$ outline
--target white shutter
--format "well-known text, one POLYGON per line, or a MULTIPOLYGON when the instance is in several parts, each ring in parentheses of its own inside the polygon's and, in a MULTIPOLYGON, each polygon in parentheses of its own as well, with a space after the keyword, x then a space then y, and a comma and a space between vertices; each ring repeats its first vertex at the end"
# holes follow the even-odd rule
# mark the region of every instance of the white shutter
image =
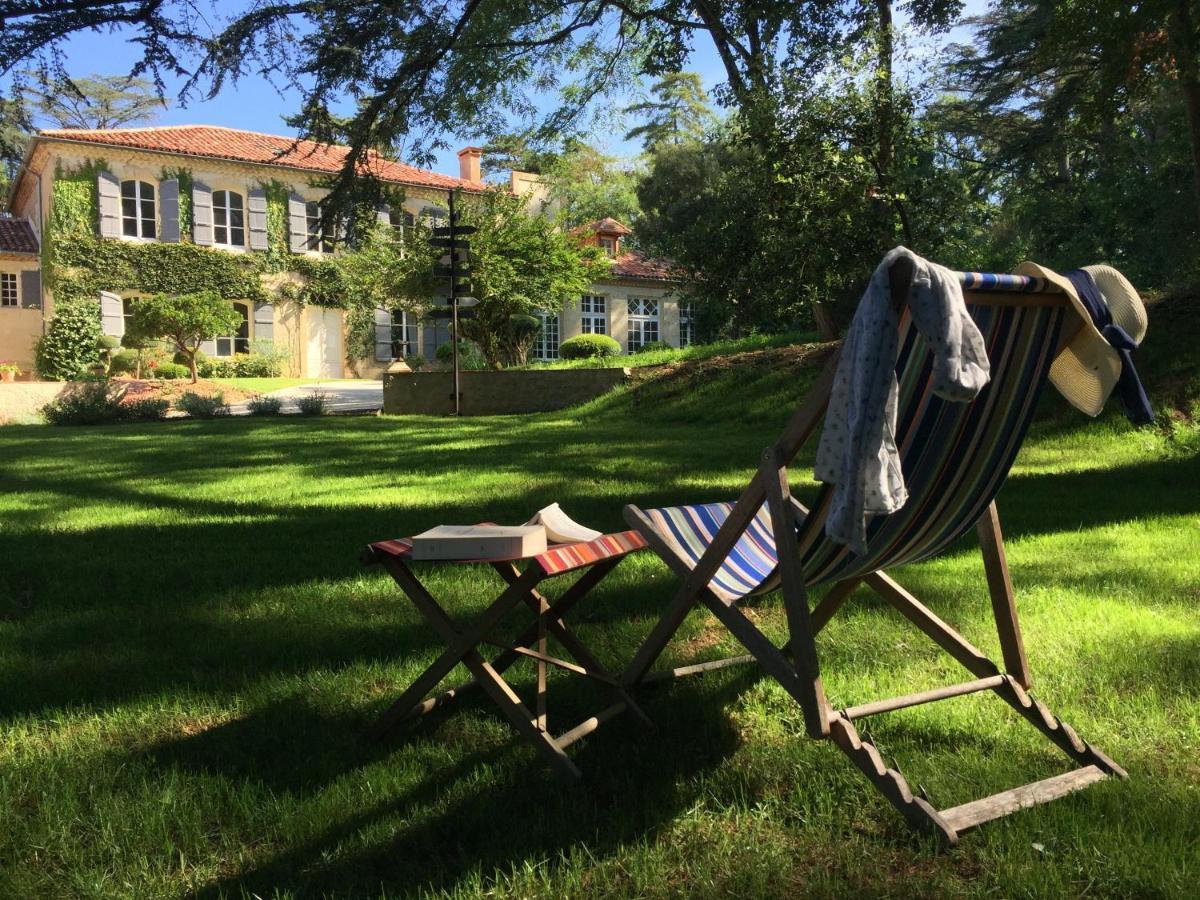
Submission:
POLYGON ((392 345, 392 316, 391 311, 384 308, 375 308, 375 357, 377 361, 385 362, 394 360, 392 345))
POLYGON ((288 196, 289 228, 289 242, 291 253, 304 253, 308 248, 307 220, 306 215, 306 202, 303 197, 293 192, 288 196))
POLYGON ((192 208, 193 216, 193 241, 198 245, 210 247, 213 243, 213 225, 212 192, 208 185, 197 180, 193 184, 193 204, 192 208))
POLYGON ((257 188, 249 191, 248 196, 248 209, 249 243, 250 249, 264 251, 268 249, 267 212, 267 199, 265 189, 257 188))
POLYGON ((120 182, 113 173, 106 171, 100 171, 97 175, 99 215, 99 229, 101 238, 116 238, 120 236, 120 216, 121 212, 120 189, 120 182))
POLYGON ((161 223, 160 232, 161 241, 175 243, 180 241, 179 202, 179 181, 175 179, 169 179, 161 182, 159 189, 161 223))
POLYGON ((268 303, 254 303, 253 324, 253 339, 258 340, 273 341, 274 319, 274 306, 268 303))
POLYGON ((122 339, 125 333, 124 311, 123 300, 119 295, 107 292, 100 292, 99 296, 100 302, 102 334, 122 339))

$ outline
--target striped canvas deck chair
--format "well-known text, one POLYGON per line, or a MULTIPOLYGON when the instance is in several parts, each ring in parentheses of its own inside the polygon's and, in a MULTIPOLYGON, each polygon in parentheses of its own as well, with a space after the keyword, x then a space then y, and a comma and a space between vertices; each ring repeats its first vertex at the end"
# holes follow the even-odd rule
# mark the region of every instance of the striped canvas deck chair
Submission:
POLYGON ((755 661, 801 705, 808 734, 832 740, 915 828, 931 832, 953 846, 965 830, 1033 804, 1051 800, 1110 776, 1126 777, 1124 771, 1026 692, 1031 683, 994 500, 1020 448, 1054 355, 1081 324, 1064 295, 1038 278, 962 273, 968 309, 983 333, 991 365, 991 383, 970 403, 946 402, 930 392, 931 355, 903 307, 912 275, 911 262, 899 261, 889 273, 893 298, 900 312, 897 442, 910 499, 896 514, 875 517, 868 526, 867 554, 860 556, 827 538, 823 529, 833 490, 823 485, 811 512, 790 496, 787 467, 822 420, 837 364, 836 353, 776 443, 763 452, 757 474, 736 502, 649 509, 626 506, 626 519, 683 581, 675 596, 623 675, 626 686, 700 673, 736 663, 755 661), (900 772, 885 765, 877 748, 855 728, 857 719, 985 690, 992 690, 1077 764, 1067 773, 940 811, 921 794, 915 795, 900 772), (970 672, 971 681, 842 709, 829 704, 822 686, 814 637, 855 589, 865 583, 970 672), (1003 659, 998 666, 886 574, 886 569, 935 556, 972 529, 977 531, 1003 659), (651 674, 650 670, 691 609, 706 606, 750 654, 651 674), (778 648, 739 610, 739 601, 780 588, 790 639, 778 648), (807 590, 818 585, 830 585, 820 604, 810 611, 807 590))

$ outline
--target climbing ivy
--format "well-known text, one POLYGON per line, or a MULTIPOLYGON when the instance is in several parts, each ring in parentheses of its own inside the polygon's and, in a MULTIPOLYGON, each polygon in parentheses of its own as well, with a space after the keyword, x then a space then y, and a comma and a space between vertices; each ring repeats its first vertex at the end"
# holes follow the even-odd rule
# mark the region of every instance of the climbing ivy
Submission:
POLYGON ((262 183, 267 196, 268 251, 264 252, 233 253, 193 244, 192 190, 194 179, 189 169, 163 169, 161 176, 179 180, 181 242, 172 243, 105 240, 98 237, 97 174, 107 168, 102 159, 86 163, 69 172, 57 171, 52 190, 52 210, 44 247, 43 266, 59 304, 94 301, 101 290, 175 294, 214 291, 225 299, 263 302, 269 299, 262 276, 290 271, 301 275, 303 286, 286 286, 278 291, 285 300, 341 308, 352 305, 336 263, 290 253, 286 185, 276 181, 262 183))

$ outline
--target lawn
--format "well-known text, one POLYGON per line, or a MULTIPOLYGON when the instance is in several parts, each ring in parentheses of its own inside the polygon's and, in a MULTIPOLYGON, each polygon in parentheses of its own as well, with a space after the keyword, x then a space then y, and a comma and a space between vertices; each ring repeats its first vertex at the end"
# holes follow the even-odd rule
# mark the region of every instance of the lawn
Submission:
POLYGON ((218 385, 223 385, 245 391, 257 393, 267 393, 288 388, 310 385, 315 387, 319 384, 332 384, 344 381, 357 381, 361 379, 326 379, 279 377, 277 378, 215 378, 207 379, 218 385))
MULTIPOLYGON (((1038 696, 1132 775, 971 832, 949 853, 915 837, 834 747, 805 739, 799 710, 778 687, 744 668, 644 693, 655 734, 619 718, 571 750, 588 779, 565 789, 478 699, 377 746, 359 742, 359 733, 442 648, 384 576, 355 562, 364 543, 450 521, 518 522, 552 500, 597 528, 621 528, 621 504, 732 498, 804 389, 808 371, 797 351, 672 373, 563 414, 489 419, 375 418, 235 420, 87 429, 0 428, 0 897, 61 897, 518 895, 583 896, 1193 896, 1200 867, 1200 460, 1192 430, 1135 432, 1115 415, 1089 422, 1049 401, 999 501, 1038 696)), ((990 694, 895 713, 869 723, 885 755, 944 806, 1063 770, 1065 758, 990 694)), ((944 655, 863 590, 819 637, 828 692, 839 706, 961 679, 944 655)), ((615 666, 626 660, 670 596, 674 580, 650 554, 625 561, 575 618, 582 636, 615 666)), ((937 560, 894 574, 988 653, 997 652, 978 555, 969 541, 937 560)), ((479 609, 484 574, 460 568, 425 573, 457 617, 479 609)), ((734 649, 698 614, 669 652, 673 662, 709 658, 734 649)), ((552 728, 608 700, 582 684, 553 680, 552 728)), ((770 597, 751 614, 777 640, 785 627, 779 603, 770 597)), ((529 667, 515 683, 532 687, 529 667)))

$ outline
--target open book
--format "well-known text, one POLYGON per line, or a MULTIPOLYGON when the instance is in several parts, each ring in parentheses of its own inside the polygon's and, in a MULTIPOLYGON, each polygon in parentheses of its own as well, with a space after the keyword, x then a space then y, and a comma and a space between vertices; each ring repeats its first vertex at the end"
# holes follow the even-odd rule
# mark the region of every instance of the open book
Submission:
POLYGON ((581 525, 570 518, 556 502, 540 510, 525 524, 545 526, 547 540, 551 543, 569 543, 590 541, 602 536, 602 532, 581 525))
POLYGON ((435 527, 412 538, 412 559, 418 561, 490 559, 516 559, 534 556, 545 551, 549 543, 573 543, 592 540, 601 536, 601 532, 580 525, 572 520, 554 503, 538 512, 530 521, 521 526, 485 525, 462 526, 446 525, 435 527))

